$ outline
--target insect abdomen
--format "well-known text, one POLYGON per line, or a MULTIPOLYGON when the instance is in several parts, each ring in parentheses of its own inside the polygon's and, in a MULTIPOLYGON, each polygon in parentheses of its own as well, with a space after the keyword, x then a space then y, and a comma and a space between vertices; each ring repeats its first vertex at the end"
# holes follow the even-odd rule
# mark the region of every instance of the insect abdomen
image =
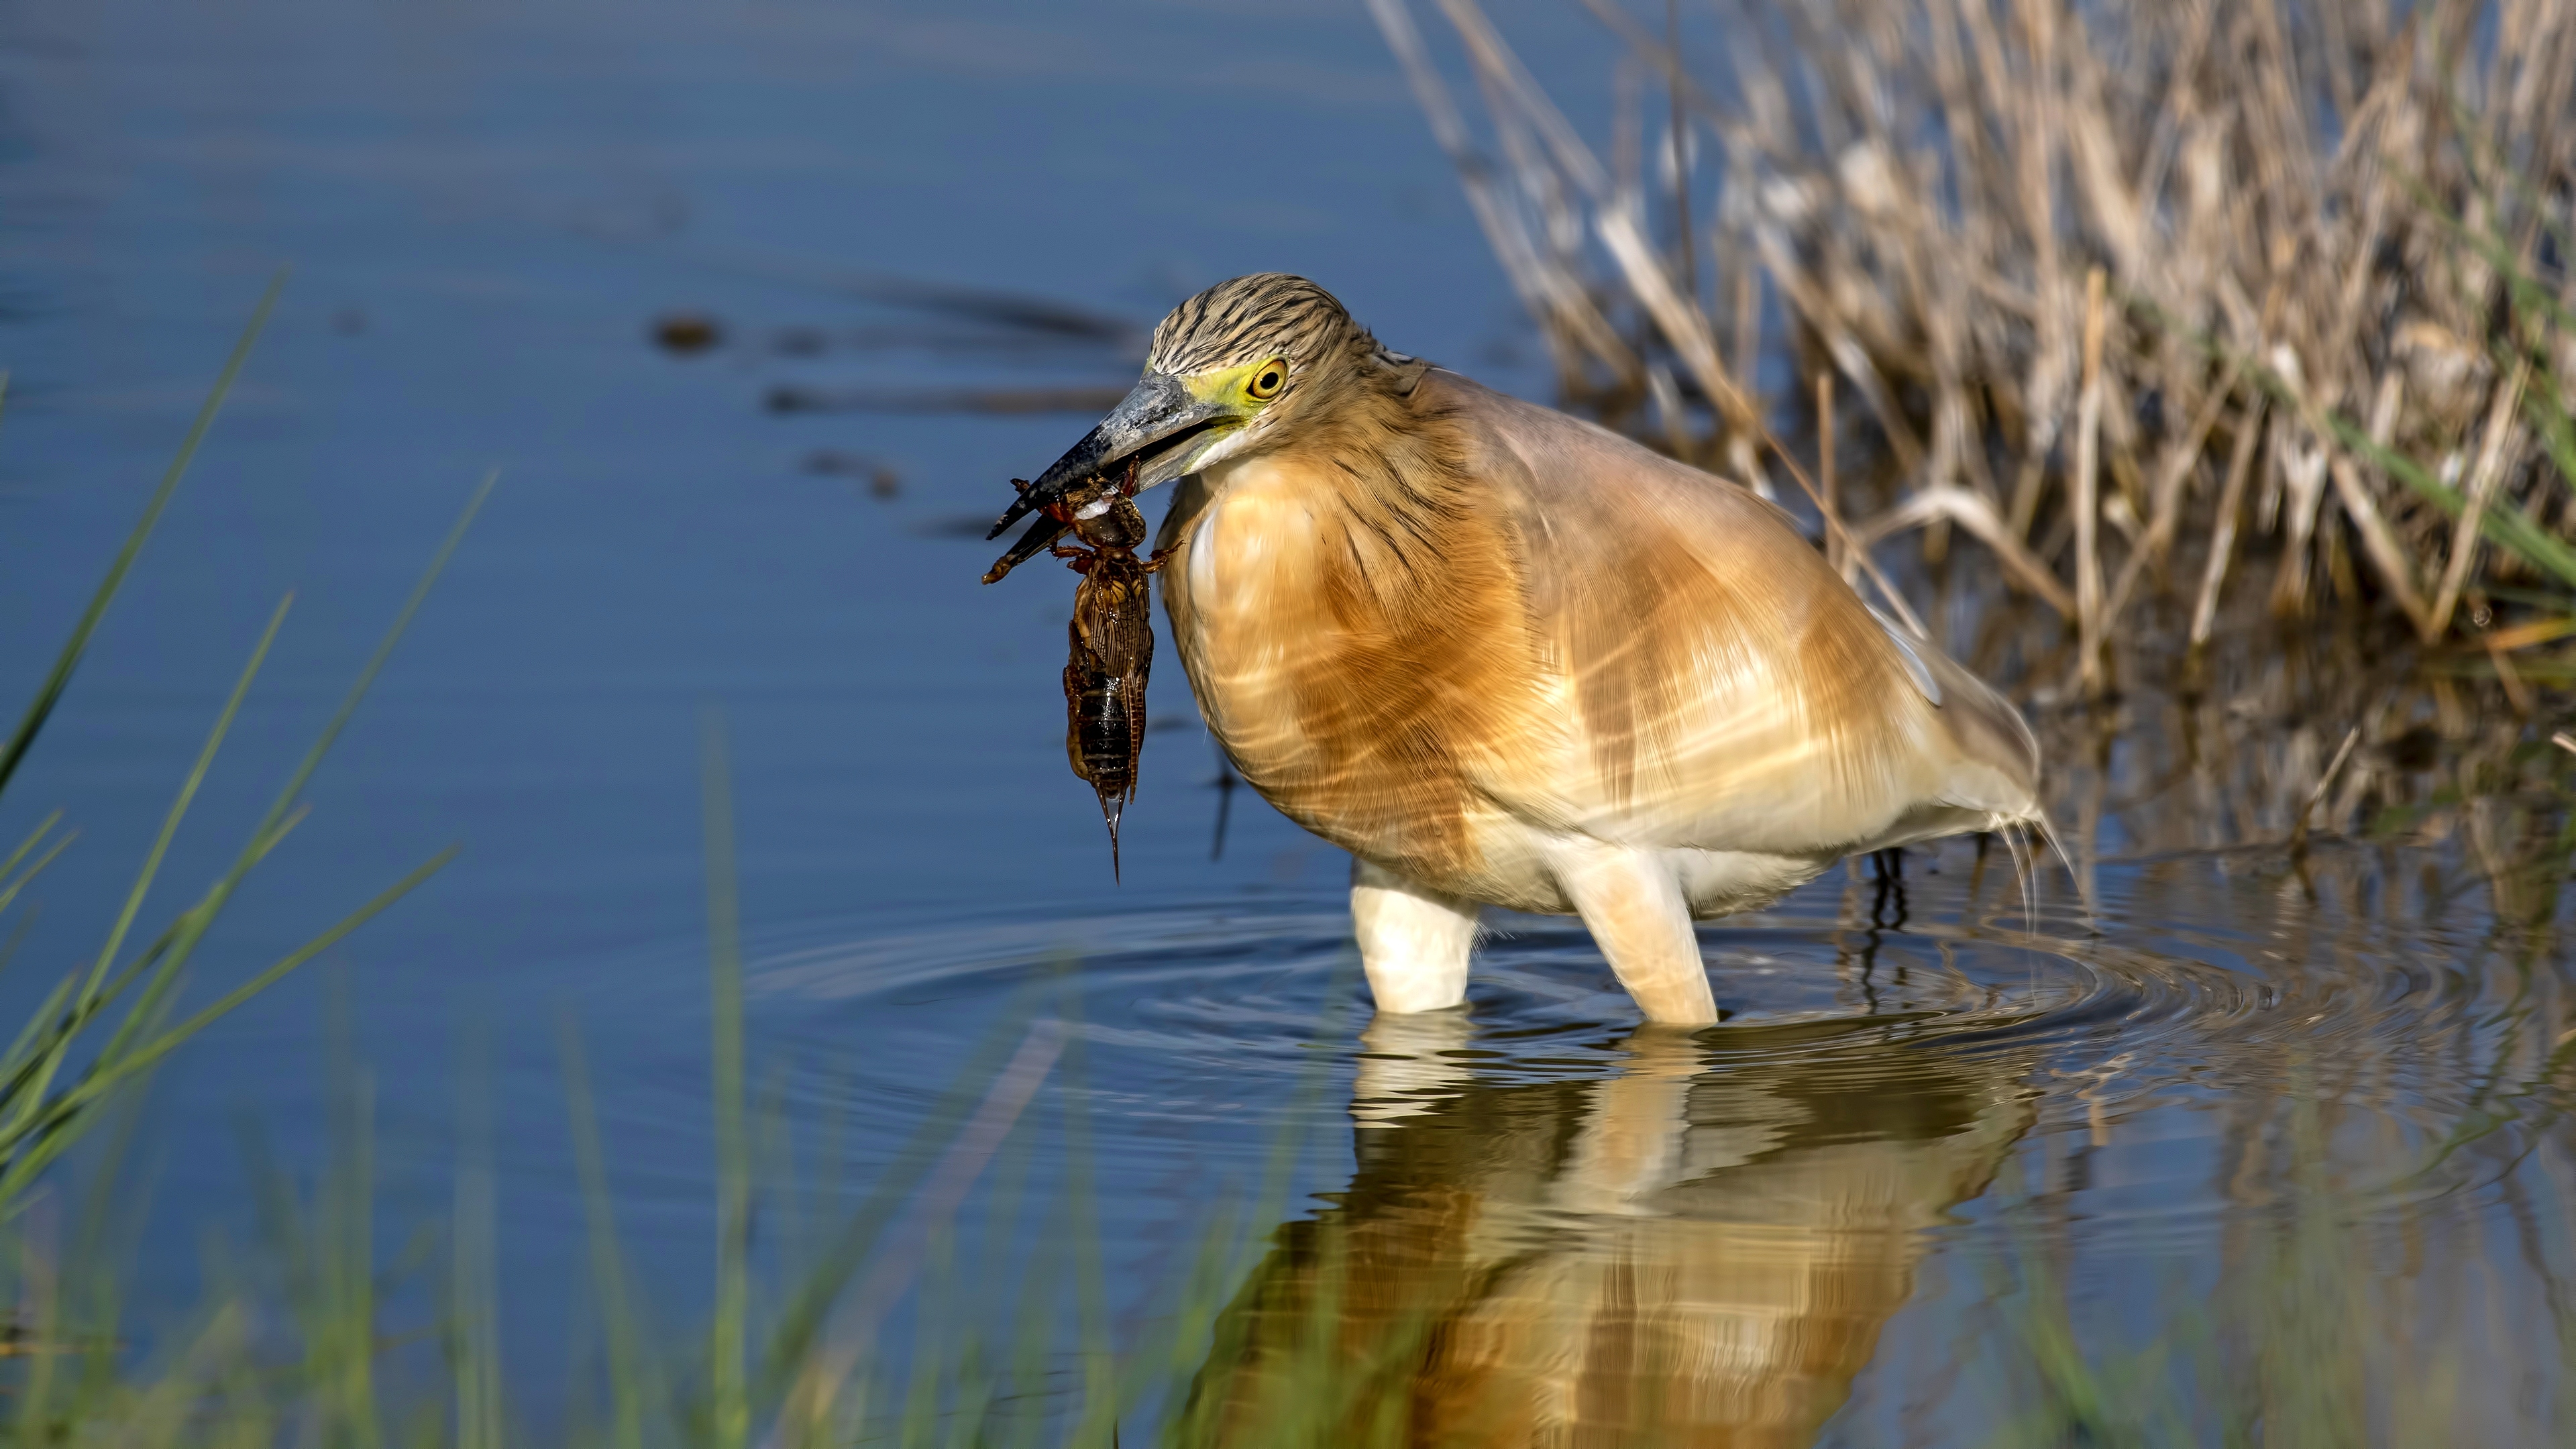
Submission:
POLYGON ((1073 772, 1092 784, 1105 801, 1132 796, 1145 721, 1142 679, 1136 675, 1109 674, 1087 666, 1089 651, 1077 649, 1076 659, 1065 670, 1064 680, 1068 703, 1068 752, 1073 772))

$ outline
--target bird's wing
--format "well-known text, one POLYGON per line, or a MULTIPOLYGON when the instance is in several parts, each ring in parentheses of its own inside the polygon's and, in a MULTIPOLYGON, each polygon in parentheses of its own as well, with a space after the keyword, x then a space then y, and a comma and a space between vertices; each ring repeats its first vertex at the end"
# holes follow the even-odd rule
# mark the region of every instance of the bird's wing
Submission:
POLYGON ((1776 508, 1743 489, 1562 414, 1495 393, 1453 374, 1434 373, 1426 391, 1463 424, 1477 455, 1472 463, 1514 528, 1531 633, 1541 654, 1552 746, 1484 762, 1477 784, 1503 809, 1627 844, 1805 854, 1889 842, 1991 815, 2017 819, 2031 808, 2037 753, 2013 708, 1929 644, 1884 627, 1776 508))

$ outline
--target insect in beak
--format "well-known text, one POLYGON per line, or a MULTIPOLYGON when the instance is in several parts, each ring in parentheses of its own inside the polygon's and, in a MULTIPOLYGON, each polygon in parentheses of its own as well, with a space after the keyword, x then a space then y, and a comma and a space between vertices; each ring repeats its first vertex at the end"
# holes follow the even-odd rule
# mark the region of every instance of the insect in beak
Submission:
MULTIPOLYGON (((1186 474, 1206 433, 1234 415, 1223 403, 1200 398, 1180 376, 1150 371, 1099 424, 1037 477, 996 521, 986 537, 996 537, 1032 511, 1053 515, 1068 488, 1127 463, 1134 465, 1128 475, 1130 496, 1186 474)), ((1015 565, 1046 545, 1024 536, 1013 550, 1015 565)), ((1065 525, 1060 520, 1050 527, 1049 539, 1065 525)))
POLYGON ((1068 662, 1062 677, 1067 709, 1066 748, 1073 773, 1093 787, 1112 842, 1113 877, 1122 875, 1119 832, 1125 803, 1133 797, 1146 724, 1146 695, 1153 645, 1150 617, 1150 575, 1160 567, 1160 559, 1139 559, 1134 551, 1147 537, 1145 521, 1132 499, 1143 464, 1131 453, 1121 476, 1090 473, 1059 487, 1053 497, 1039 500, 1036 485, 1012 479, 1024 510, 1039 514, 1033 524, 984 577, 992 583, 1041 550, 1063 559, 1081 576, 1068 629, 1068 662), (1069 546, 1054 541, 1069 529, 1078 542, 1069 546))

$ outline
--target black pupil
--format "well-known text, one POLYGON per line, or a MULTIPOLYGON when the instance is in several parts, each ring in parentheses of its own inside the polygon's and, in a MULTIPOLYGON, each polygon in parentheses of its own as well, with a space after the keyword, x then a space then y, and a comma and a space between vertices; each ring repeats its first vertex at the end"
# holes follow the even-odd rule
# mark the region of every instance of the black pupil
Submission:
POLYGON ((1277 372, 1264 372, 1258 380, 1258 385, 1264 392, 1274 388, 1278 385, 1279 379, 1277 372))

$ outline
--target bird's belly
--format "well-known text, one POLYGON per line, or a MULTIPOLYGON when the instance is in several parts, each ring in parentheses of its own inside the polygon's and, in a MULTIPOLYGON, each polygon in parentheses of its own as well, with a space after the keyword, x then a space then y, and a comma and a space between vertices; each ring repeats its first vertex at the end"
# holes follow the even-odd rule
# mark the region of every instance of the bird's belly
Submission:
POLYGON ((1832 863, 1832 857, 1774 855, 1751 852, 1685 850, 1673 852, 1685 899, 1694 917, 1704 919, 1764 908, 1792 890, 1823 873, 1832 863))
MULTIPOLYGON (((1568 838, 1561 832, 1497 814, 1479 822, 1471 831, 1479 848, 1479 867, 1469 879, 1446 882, 1427 879, 1424 884, 1513 910, 1536 914, 1574 914, 1576 908, 1551 862, 1566 856, 1557 846, 1568 838)), ((1787 855, 1764 852, 1631 846, 1653 857, 1678 880, 1684 900, 1694 918, 1713 918, 1761 908, 1822 873, 1835 859, 1831 854, 1787 855)))

